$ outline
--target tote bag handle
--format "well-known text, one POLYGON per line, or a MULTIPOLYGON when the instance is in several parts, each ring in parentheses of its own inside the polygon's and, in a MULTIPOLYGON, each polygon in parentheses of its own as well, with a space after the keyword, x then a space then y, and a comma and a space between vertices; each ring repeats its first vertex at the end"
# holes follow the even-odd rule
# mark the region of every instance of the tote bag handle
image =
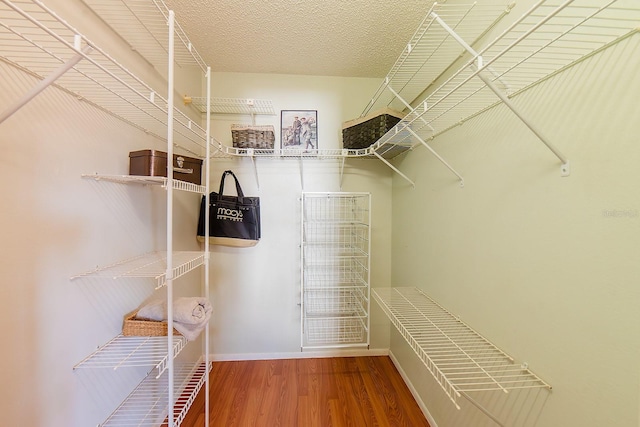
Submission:
POLYGON ((230 175, 234 178, 235 182, 237 196, 239 200, 240 204, 244 202, 244 195, 242 189, 238 180, 234 173, 230 170, 225 170, 221 178, 219 190, 219 195, 222 196, 224 191, 224 187, 226 176, 230 175))

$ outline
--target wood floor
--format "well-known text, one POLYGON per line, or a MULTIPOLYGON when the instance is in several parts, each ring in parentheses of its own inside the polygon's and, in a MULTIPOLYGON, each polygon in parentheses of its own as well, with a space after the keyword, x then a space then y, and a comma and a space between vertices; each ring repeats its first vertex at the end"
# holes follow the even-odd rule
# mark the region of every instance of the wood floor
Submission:
MULTIPOLYGON (((375 357, 355 357, 214 362, 210 382, 210 427, 217 427, 365 427, 369 426, 408 427, 429 427, 428 423, 390 359, 385 356, 375 357)), ((182 424, 183 427, 204 427, 204 401, 202 390, 182 424)))

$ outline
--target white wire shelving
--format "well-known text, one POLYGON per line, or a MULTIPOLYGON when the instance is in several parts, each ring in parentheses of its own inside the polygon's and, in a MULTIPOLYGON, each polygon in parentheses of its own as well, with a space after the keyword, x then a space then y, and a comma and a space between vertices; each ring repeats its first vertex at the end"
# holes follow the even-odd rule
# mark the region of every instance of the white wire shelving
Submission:
MULTIPOLYGON (((119 62, 82 34, 39 0, 1 0, 0 5, 0 56, 7 62, 38 78, 42 81, 13 106, 0 113, 0 123, 8 118, 23 105, 47 87, 53 85, 96 107, 113 115, 163 141, 167 140, 169 109, 173 112, 172 125, 177 139, 175 145, 200 157, 207 140, 205 130, 177 108, 170 108, 165 88, 160 90, 153 88, 135 75, 119 62)), ((166 20, 161 9, 151 1, 139 2, 153 6, 146 12, 145 19, 163 20, 162 28, 166 38, 166 20)), ((202 67, 197 55, 180 55, 195 66, 202 67)), ((108 2, 111 8, 120 3, 126 6, 132 2, 108 2)), ((179 54, 184 49, 175 49, 179 54)))
MULTIPOLYGON (((258 115, 276 115, 272 101, 263 99, 224 98, 212 97, 210 104, 210 114, 217 114, 258 115)), ((185 105, 193 105, 196 109, 202 113, 206 113, 206 99, 202 97, 183 96, 183 101, 185 105)))
POLYGON ((369 346, 369 320, 370 298, 369 282, 370 244, 370 193, 315 193, 303 192, 302 198, 301 261, 302 266, 301 281, 302 304, 301 349, 315 348, 369 346))
MULTIPOLYGON (((97 181, 104 181, 122 184, 140 185, 159 186, 166 189, 168 185, 168 178, 164 177, 152 176, 122 175, 87 174, 83 174, 82 177, 96 180, 97 181)), ((206 190, 205 186, 199 185, 184 181, 174 179, 172 182, 173 189, 179 191, 191 192, 201 194, 205 194, 206 190)))
MULTIPOLYGON (((174 66, 189 67, 207 77, 207 94, 210 90, 210 71, 163 0, 85 0, 88 6, 152 65, 167 79, 162 88, 152 87, 122 65, 122 58, 113 57, 90 40, 40 0, 0 0, 0 60, 40 81, 20 99, 0 113, 0 123, 10 118, 14 113, 48 87, 53 86, 125 122, 166 143, 169 159, 177 148, 205 159, 205 186, 198 186, 169 178, 104 175, 84 175, 94 179, 129 184, 156 185, 167 189, 167 251, 146 254, 72 277, 153 278, 158 288, 165 286, 168 301, 173 299, 173 281, 201 265, 205 266, 205 297, 208 297, 208 243, 203 252, 173 252, 172 214, 174 189, 208 195, 209 161, 211 148, 208 119, 206 129, 190 119, 188 107, 184 113, 174 102, 174 66)), ((178 426, 196 394, 191 379, 195 371, 174 371, 174 357, 186 342, 180 335, 173 336, 171 304, 168 304, 168 337, 143 339, 118 336, 79 364, 76 368, 97 367, 113 363, 115 367, 150 365, 159 369, 158 377, 151 379, 151 388, 144 382, 134 394, 133 404, 148 398, 155 399, 148 416, 134 425, 160 425, 166 416, 168 425, 178 426), (159 390, 160 382, 166 382, 165 393, 159 390), (164 411, 164 416, 156 417, 157 411, 164 411), (173 390, 179 390, 178 396, 174 396, 173 390)), ((131 412, 124 418, 110 418, 104 425, 130 425, 131 412)), ((208 366, 208 326, 204 344, 205 362, 208 366)), ((201 375, 197 385, 198 391, 207 375, 201 375)), ((122 408, 127 412, 133 401, 126 401, 122 408)), ((208 409, 208 391, 205 405, 208 409)))
MULTIPOLYGON (((168 382, 166 374, 159 377, 149 374, 109 417, 99 426, 125 426, 156 427, 162 425, 166 425, 169 405, 168 397, 172 388, 168 382)), ((175 380, 172 393, 175 398, 172 413, 175 426, 181 424, 206 380, 212 367, 211 363, 201 363, 194 365, 177 366, 175 370, 175 380)))
MULTIPOLYGON (((71 279, 77 279, 81 277, 112 278, 110 279, 131 278, 149 278, 155 280, 157 289, 167 284, 167 263, 168 253, 158 251, 144 254, 137 256, 89 271, 72 276, 71 279)), ((173 280, 178 278, 204 264, 205 254, 199 251, 176 251, 171 254, 173 262, 172 275, 173 280)))
MULTIPOLYGON (((118 335, 73 367, 75 369, 111 369, 116 370, 121 368, 136 367, 154 367, 157 371, 157 377, 163 374, 167 368, 168 355, 167 348, 167 340, 165 336, 149 337, 126 336, 118 335)), ((181 335, 173 335, 173 357, 177 356, 187 344, 187 340, 181 335)))
MULTIPOLYGON (((561 162, 561 176, 570 175, 569 161, 529 119, 512 100, 519 94, 564 70, 638 32, 640 9, 634 0, 543 0, 538 2, 496 37, 491 35, 494 28, 509 12, 509 8, 501 9, 477 3, 463 5, 435 4, 426 17, 364 110, 362 116, 373 110, 388 107, 408 112, 404 118, 370 148, 374 154, 389 153, 388 158, 422 144, 463 182, 463 177, 428 145, 428 141, 501 103, 505 104, 552 152, 561 162)), ((408 182, 414 183, 396 169, 408 182)))
POLYGON ((508 355, 417 288, 395 287, 397 288, 373 288, 373 297, 379 304, 395 326, 454 404, 459 409, 458 401, 461 396, 469 399, 468 393, 494 391, 507 392, 511 390, 531 388, 542 388, 550 390, 551 386, 529 370, 526 364, 516 365, 513 358, 508 355))

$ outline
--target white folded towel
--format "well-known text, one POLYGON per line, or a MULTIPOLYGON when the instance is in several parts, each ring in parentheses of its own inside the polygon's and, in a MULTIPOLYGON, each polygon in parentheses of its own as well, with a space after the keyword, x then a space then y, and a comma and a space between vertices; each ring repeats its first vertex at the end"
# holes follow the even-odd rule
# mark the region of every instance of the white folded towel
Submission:
MULTIPOLYGON (((211 317, 212 309, 211 303, 205 298, 201 297, 183 297, 176 299, 173 303, 173 310, 174 328, 189 340, 195 340, 199 334, 204 328, 211 317)), ((167 321, 167 302, 160 300, 153 300, 139 308, 135 318, 159 321, 167 321)))
POLYGON ((186 324, 178 322, 174 322, 174 328, 181 334, 189 341, 195 340, 199 335, 202 330, 204 330, 206 323, 198 325, 194 325, 186 324))
POLYGON ((163 321, 167 319, 167 313, 166 302, 161 300, 153 300, 148 303, 144 305, 139 308, 136 314, 136 319, 143 319, 148 320, 163 321))
POLYGON ((212 307, 208 299, 201 297, 183 297, 175 300, 173 304, 173 311, 174 321, 185 324, 198 325, 205 323, 209 320, 212 309, 212 307))

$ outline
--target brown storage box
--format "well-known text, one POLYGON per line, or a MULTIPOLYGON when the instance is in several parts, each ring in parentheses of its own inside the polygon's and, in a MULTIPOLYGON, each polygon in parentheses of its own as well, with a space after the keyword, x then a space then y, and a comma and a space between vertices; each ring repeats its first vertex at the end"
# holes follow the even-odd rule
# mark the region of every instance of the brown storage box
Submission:
POLYGON ((231 124, 232 140, 233 147, 240 148, 271 149, 274 149, 275 137, 274 127, 271 125, 262 125, 256 126, 241 124, 231 124))
MULTIPOLYGON (((154 150, 141 150, 129 153, 130 162, 129 171, 129 175, 150 176, 167 176, 167 153, 162 151, 154 150)), ((173 163, 174 169, 174 173, 173 178, 179 180, 193 183, 199 185, 201 184, 202 166, 203 160, 174 154, 174 159, 173 163)))
POLYGON ((360 149, 367 148, 378 140, 405 116, 401 113, 388 108, 373 113, 363 118, 353 120, 343 123, 342 135, 343 137, 343 148, 350 149, 360 149))

